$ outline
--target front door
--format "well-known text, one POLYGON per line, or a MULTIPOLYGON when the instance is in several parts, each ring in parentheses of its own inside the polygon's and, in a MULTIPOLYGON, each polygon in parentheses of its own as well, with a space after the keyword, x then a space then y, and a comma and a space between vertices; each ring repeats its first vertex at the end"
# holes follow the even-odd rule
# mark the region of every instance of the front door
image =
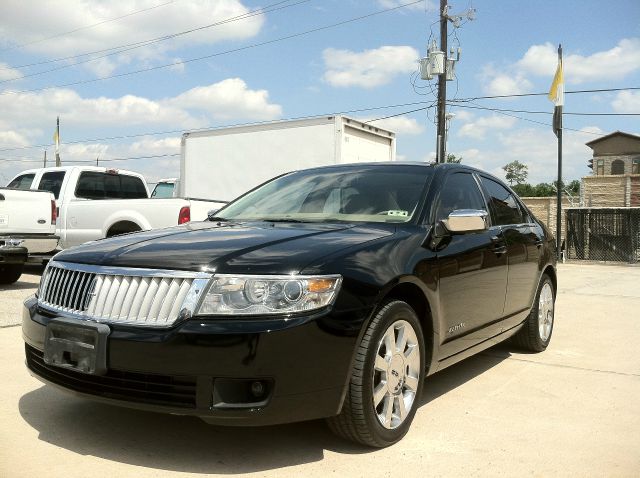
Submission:
MULTIPOLYGON (((499 332, 499 322, 502 317, 507 283, 507 266, 506 249, 501 229, 492 225, 488 230, 474 233, 452 235, 449 240, 437 254, 437 263, 441 329, 441 359, 445 359, 494 336, 499 332)), ((451 211, 461 209, 489 210, 481 193, 475 178, 470 172, 452 172, 445 178, 436 207, 436 221, 445 219, 451 211)))

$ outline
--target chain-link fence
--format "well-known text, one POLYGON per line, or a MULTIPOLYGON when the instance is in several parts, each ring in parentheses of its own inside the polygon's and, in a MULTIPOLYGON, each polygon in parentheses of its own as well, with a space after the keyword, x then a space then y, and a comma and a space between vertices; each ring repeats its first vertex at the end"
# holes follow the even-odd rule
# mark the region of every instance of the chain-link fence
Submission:
POLYGON ((640 261, 640 208, 567 208, 567 258, 574 259, 604 261, 615 261, 631 263, 636 263, 640 261))

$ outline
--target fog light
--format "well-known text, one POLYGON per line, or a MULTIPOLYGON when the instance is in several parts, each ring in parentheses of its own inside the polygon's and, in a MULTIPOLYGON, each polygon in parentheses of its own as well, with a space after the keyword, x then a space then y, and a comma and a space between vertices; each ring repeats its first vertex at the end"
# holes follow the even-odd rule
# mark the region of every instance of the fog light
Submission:
POLYGON ((262 382, 260 381, 253 381, 251 385, 251 393, 257 398, 258 398, 263 396, 265 392, 265 388, 262 382))

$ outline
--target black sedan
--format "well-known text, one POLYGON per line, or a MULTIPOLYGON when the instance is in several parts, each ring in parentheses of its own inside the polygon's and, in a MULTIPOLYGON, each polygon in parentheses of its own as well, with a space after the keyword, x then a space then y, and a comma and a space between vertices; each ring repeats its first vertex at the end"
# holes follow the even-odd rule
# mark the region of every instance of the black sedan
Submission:
POLYGON ((24 302, 23 325, 27 367, 38 379, 83 396, 125 406, 195 416, 211 423, 229 425, 263 425, 322 418, 341 436, 378 448, 397 442, 408 430, 417 408, 425 377, 508 338, 530 351, 543 351, 549 343, 553 327, 556 275, 552 236, 505 184, 485 172, 459 165, 432 165, 421 163, 378 163, 325 167, 288 173, 252 190, 202 222, 99 240, 57 254, 44 272, 37 295, 24 302))

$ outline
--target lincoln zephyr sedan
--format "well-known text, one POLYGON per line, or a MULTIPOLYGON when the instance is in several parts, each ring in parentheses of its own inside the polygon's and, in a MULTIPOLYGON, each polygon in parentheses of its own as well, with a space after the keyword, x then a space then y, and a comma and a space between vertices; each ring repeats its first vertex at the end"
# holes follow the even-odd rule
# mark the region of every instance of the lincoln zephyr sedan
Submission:
POLYGON ((37 294, 24 302, 23 323, 27 367, 38 379, 83 397, 123 406, 200 417, 208 423, 226 425, 264 425, 323 418, 337 435, 373 447, 384 447, 399 441, 407 432, 418 407, 425 377, 510 337, 518 347, 537 352, 545 350, 551 339, 557 283, 552 235, 503 182, 486 173, 463 165, 414 163, 377 163, 323 167, 284 174, 254 189, 200 222, 95 241, 58 253, 45 269, 37 294))

